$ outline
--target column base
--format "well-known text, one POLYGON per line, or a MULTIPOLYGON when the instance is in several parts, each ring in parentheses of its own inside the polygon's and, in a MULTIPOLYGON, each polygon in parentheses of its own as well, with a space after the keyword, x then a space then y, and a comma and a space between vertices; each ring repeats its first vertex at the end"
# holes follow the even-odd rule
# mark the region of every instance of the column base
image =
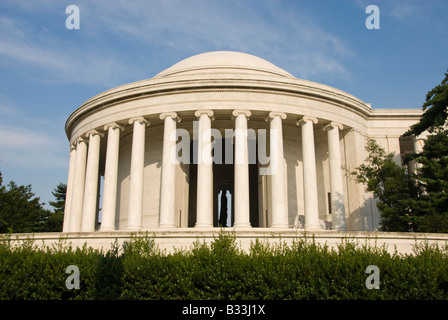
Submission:
POLYGON ((100 227, 99 232, 112 232, 116 231, 116 229, 112 227, 104 227, 106 228, 100 227))
POLYGON ((342 231, 340 232, 348 231, 348 229, 347 228, 343 228, 335 227, 336 228, 331 228, 331 230, 336 231, 342 231))
POLYGON ((172 224, 162 224, 157 228, 162 229, 173 229, 177 227, 176 225, 172 224))
POLYGON ((234 228, 239 230, 244 229, 251 229, 252 227, 250 223, 237 223, 239 224, 234 224, 233 227, 234 228))
POLYGON ((130 231, 141 231, 142 227, 143 226, 127 226, 127 227, 126 229, 130 231))
POLYGON ((311 226, 306 226, 304 227, 305 231, 318 231, 323 229, 319 226, 321 225, 309 225, 311 226))
POLYGON ((285 224, 273 224, 268 227, 270 228, 289 228, 289 226, 285 224))
POLYGON ((199 229, 206 229, 213 228, 213 225, 211 224, 196 224, 194 228, 199 229))

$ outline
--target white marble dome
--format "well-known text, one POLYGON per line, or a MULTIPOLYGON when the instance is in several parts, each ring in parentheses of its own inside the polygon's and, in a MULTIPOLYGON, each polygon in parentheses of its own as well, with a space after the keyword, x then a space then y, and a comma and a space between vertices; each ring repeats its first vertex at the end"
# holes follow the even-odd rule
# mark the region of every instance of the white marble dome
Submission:
POLYGON ((190 57, 179 62, 155 76, 155 78, 162 77, 184 75, 188 76, 206 74, 213 74, 240 73, 246 75, 259 75, 278 76, 282 77, 293 78, 293 76, 284 70, 261 58, 245 53, 229 51, 215 51, 200 54, 190 57))

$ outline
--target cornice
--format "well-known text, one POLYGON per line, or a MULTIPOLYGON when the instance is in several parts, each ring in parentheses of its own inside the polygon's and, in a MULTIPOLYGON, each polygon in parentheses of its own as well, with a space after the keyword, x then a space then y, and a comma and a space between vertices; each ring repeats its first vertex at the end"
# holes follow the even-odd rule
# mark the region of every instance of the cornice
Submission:
POLYGON ((369 120, 378 120, 389 119, 387 120, 396 119, 402 119, 417 120, 422 117, 423 111, 420 109, 373 109, 369 117, 369 120))
POLYGON ((365 119, 371 115, 371 109, 365 103, 353 96, 337 89, 318 84, 313 85, 314 83, 303 80, 274 81, 245 79, 210 79, 208 80, 197 80, 173 81, 158 83, 153 83, 149 80, 146 80, 108 90, 92 98, 87 101, 71 114, 67 120, 65 128, 68 137, 73 124, 87 115, 91 112, 112 106, 117 104, 150 97, 155 97, 165 95, 172 95, 184 93, 219 92, 238 92, 261 93, 294 96, 295 97, 304 97, 325 102, 329 102, 362 115, 365 119))

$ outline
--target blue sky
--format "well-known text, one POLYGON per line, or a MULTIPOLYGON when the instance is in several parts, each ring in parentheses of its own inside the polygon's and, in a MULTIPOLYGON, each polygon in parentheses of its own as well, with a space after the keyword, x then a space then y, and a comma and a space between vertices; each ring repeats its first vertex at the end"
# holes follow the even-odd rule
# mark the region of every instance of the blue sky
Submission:
POLYGON ((448 2, 439 0, 414 1, 410 0, 369 1, 359 0, 312 0, 296 1, 242 0, 122 1, 0 0, 0 169, 5 184, 11 180, 24 185, 31 184, 34 192, 44 203, 53 199, 51 192, 58 183, 67 180, 69 146, 64 127, 67 117, 86 100, 107 89, 131 82, 149 78, 179 61, 193 55, 209 51, 226 50, 246 52, 263 58, 284 69, 297 77, 326 84, 348 92, 377 108, 421 108, 427 92, 443 79, 448 66, 448 2), (364 24, 369 15, 365 13, 366 7, 373 4, 380 8, 380 30, 368 30, 364 24), (77 5, 80 11, 80 29, 67 29, 65 23, 68 16, 65 12, 68 5, 77 5))

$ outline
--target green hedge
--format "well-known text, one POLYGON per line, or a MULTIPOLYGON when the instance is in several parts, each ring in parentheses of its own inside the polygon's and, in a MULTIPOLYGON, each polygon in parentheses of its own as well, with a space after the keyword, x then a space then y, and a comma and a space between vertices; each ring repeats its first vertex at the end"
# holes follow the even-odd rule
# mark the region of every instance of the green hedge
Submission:
POLYGON ((332 250, 309 239, 299 239, 289 246, 282 242, 272 246, 258 240, 252 244, 249 252, 243 252, 238 248, 234 235, 222 233, 209 245, 197 241, 191 249, 168 254, 161 252, 148 235, 135 236, 122 248, 115 243, 110 250, 96 250, 88 247, 74 248, 61 240, 57 246, 38 247, 30 240, 17 247, 5 237, 0 245, 0 299, 214 299, 429 299, 448 299, 448 271, 447 246, 441 248, 425 244, 415 248, 415 255, 389 254, 384 247, 369 247, 345 241, 340 244, 337 250, 332 250), (368 265, 377 265, 380 271, 380 289, 367 289, 365 283, 368 276, 365 272, 368 265), (68 265, 78 265, 80 273, 80 289, 66 289, 66 279, 71 275, 65 272, 68 265))

